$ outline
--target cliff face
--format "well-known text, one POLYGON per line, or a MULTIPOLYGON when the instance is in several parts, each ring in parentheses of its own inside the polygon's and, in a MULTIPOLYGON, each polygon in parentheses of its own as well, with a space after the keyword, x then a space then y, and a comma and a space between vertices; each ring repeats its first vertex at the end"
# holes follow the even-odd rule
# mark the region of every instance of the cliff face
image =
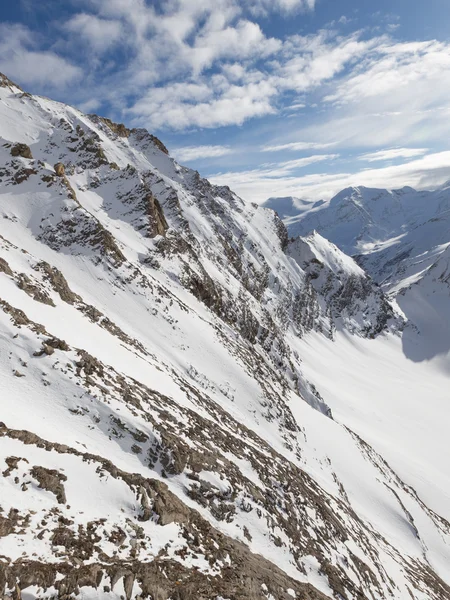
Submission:
POLYGON ((428 598, 439 600, 450 593, 435 555, 449 556, 449 524, 422 501, 417 494, 349 424, 336 422, 318 382, 305 376, 301 358, 312 336, 332 345, 336 331, 374 345, 379 337, 397 339, 403 320, 384 295, 356 263, 318 235, 292 241, 275 212, 246 203, 227 188, 217 187, 175 162, 159 140, 144 130, 134 130, 46 99, 30 96, 3 77, 0 93, 0 359, 1 390, 0 460, 4 462, 0 479, 0 591, 18 597, 21 589, 38 597, 128 597, 217 599, 428 598), (341 460, 344 454, 364 481, 357 490, 341 460), (387 515, 388 527, 380 530, 377 512, 387 515))

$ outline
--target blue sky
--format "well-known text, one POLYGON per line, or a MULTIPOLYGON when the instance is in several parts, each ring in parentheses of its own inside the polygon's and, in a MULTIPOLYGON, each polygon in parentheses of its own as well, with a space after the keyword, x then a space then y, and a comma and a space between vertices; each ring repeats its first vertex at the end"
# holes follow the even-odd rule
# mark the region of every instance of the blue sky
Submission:
POLYGON ((348 185, 432 187, 450 179, 450 1, 376 0, 146 0, 23 0, 0 7, 0 70, 32 93, 43 94, 133 126, 142 126, 159 136, 181 163, 189 165, 219 184, 227 184, 247 200, 260 202, 271 195, 326 198, 348 185))

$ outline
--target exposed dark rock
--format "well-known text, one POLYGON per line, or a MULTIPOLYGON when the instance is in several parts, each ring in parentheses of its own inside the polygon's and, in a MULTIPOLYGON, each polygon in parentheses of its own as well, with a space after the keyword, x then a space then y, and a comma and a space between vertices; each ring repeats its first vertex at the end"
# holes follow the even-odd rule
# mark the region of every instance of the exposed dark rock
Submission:
POLYGON ((120 137, 128 137, 130 134, 130 129, 126 128, 125 124, 120 123, 120 124, 115 123, 108 118, 102 117, 95 115, 89 115, 90 118, 96 123, 100 122, 106 125, 113 132, 120 137))
POLYGON ((43 342, 42 347, 40 351, 34 352, 34 356, 39 357, 45 355, 49 356, 53 354, 56 349, 63 351, 68 351, 69 347, 65 341, 57 338, 49 338, 43 342))
POLYGON ((10 315, 13 322, 17 327, 23 326, 27 326, 33 331, 43 334, 47 332, 44 326, 35 322, 31 321, 23 311, 12 306, 4 300, 0 299, 0 306, 4 312, 10 315))
POLYGON ((285 225, 277 213, 275 211, 275 225, 278 236, 280 240, 281 247, 283 251, 287 248, 289 241, 289 237, 287 229, 285 225))
POLYGON ((63 301, 68 303, 73 304, 81 300, 81 298, 71 290, 64 276, 57 268, 50 265, 47 262, 43 261, 37 264, 36 268, 43 272, 55 291, 57 292, 63 301))
POLYGON ((19 288, 27 293, 31 297, 38 302, 52 306, 56 306, 53 301, 44 289, 33 283, 27 275, 22 273, 18 277, 17 284, 19 288))
POLYGON ((113 235, 98 222, 96 227, 90 240, 91 245, 99 247, 102 254, 110 257, 116 265, 119 265, 126 260, 122 252, 119 248, 113 235))
POLYGON ((169 152, 165 145, 155 136, 149 133, 146 129, 140 128, 136 128, 131 130, 131 134, 134 135, 136 140, 144 144, 144 147, 149 144, 151 144, 155 146, 164 153, 168 155, 169 152))
POLYGON ((149 234, 152 238, 158 235, 164 236, 168 226, 167 222, 165 218, 163 210, 159 202, 152 193, 149 193, 145 199, 148 208, 149 222, 149 234))
POLYGON ((9 266, 8 262, 4 259, 0 257, 0 272, 2 272, 10 276, 13 276, 13 272, 9 266))
POLYGON ((37 174, 37 173, 36 169, 17 166, 12 181, 15 185, 17 185, 29 179, 30 176, 33 175, 37 174))
POLYGON ((31 159, 33 158, 31 150, 29 146, 23 143, 18 143, 14 145, 11 148, 10 152, 13 157, 17 157, 19 156, 27 159, 31 159))
POLYGON ((66 500, 65 489, 63 483, 68 479, 65 475, 57 471, 40 466, 34 466, 31 470, 31 475, 39 482, 39 487, 53 493, 56 497, 59 504, 66 504, 66 500))
POLYGON ((222 576, 211 576, 194 569, 188 569, 177 561, 158 558, 149 563, 134 561, 121 562, 116 561, 108 565, 95 563, 74 567, 72 563, 62 562, 54 564, 45 564, 35 561, 23 561, 9 565, 4 564, 0 572, 0 589, 14 589, 16 584, 20 591, 32 586, 45 589, 55 586, 59 598, 70 598, 77 594, 81 587, 97 589, 105 576, 112 584, 107 589, 111 589, 122 579, 127 600, 131 597, 132 586, 135 580, 140 584, 142 599, 155 600, 168 600, 173 597, 182 600, 210 600, 217 597, 221 597, 239 600, 268 600, 264 588, 278 600, 289 600, 293 597, 286 590, 292 589, 301 600, 326 600, 326 596, 314 589, 311 585, 298 582, 284 574, 279 568, 257 555, 252 555, 237 544, 236 550, 231 543, 229 550, 233 556, 233 566, 224 568, 222 576))
POLYGON ((5 458, 5 461, 8 466, 8 468, 2 473, 4 477, 6 477, 13 471, 17 468, 20 461, 23 460, 26 462, 28 462, 27 460, 20 457, 11 456, 5 458))

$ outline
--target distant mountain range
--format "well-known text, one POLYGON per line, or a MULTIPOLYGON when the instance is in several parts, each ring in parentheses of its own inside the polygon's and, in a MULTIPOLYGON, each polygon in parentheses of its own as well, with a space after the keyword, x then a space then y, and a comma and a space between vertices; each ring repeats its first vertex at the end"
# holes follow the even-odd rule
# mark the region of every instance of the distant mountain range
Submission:
POLYGON ((285 223, 291 236, 305 236, 314 230, 334 243, 344 252, 352 256, 361 267, 378 283, 389 297, 396 302, 410 323, 419 329, 423 337, 418 347, 408 350, 412 358, 427 358, 450 351, 450 272, 449 267, 450 245, 450 184, 446 184, 435 191, 417 191, 409 187, 396 190, 376 189, 361 187, 347 188, 328 201, 310 202, 293 198, 270 198, 264 205, 277 211, 285 223))

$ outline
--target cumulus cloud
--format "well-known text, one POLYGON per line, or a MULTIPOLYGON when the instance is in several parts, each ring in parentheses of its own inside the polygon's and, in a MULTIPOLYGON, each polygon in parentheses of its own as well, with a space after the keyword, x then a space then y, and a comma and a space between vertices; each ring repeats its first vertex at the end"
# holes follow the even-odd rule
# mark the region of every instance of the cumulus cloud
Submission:
POLYGON ((268 15, 270 12, 279 11, 286 13, 291 13, 301 11, 313 11, 317 0, 249 0, 249 9, 255 14, 259 14, 268 15))
MULTIPOLYGON (((251 117, 267 115, 276 111, 270 102, 270 98, 277 93, 267 82, 251 83, 244 86, 233 85, 223 82, 225 88, 218 92, 213 86, 207 86, 206 83, 189 85, 175 84, 151 89, 130 108, 128 112, 135 116, 137 120, 144 119, 150 128, 159 128, 162 124, 178 130, 199 127, 203 128, 241 124, 251 117)), ((218 81, 219 88, 222 82, 218 81)))
POLYGON ((181 162, 189 162, 205 158, 213 158, 231 154, 234 150, 228 146, 214 145, 204 145, 202 146, 188 146, 176 148, 172 152, 175 158, 181 162))
MULTIPOLYGON (((354 34, 345 39, 337 38, 326 32, 322 32, 315 36, 294 36, 283 42, 265 37, 257 25, 241 20, 218 31, 216 21, 212 32, 199 31, 191 46, 179 38, 176 43, 183 49, 178 60, 175 41, 168 52, 152 60, 169 61, 167 69, 161 67, 156 70, 178 80, 184 75, 188 90, 185 94, 178 83, 165 81, 163 86, 152 86, 128 110, 137 119, 142 119, 151 127, 166 127, 177 129, 239 125, 251 118, 277 113, 284 93, 303 94, 316 88, 345 69, 347 65, 376 45, 377 40, 361 41, 354 34), (208 91, 201 100, 190 96, 192 86, 208 91), (207 70, 218 60, 218 66, 213 72, 207 70)), ((304 103, 293 103, 298 107, 304 103)))
MULTIPOLYGON (((176 130, 234 125, 240 125, 249 119, 274 114, 280 110, 283 94, 294 91, 300 93, 313 88, 342 70, 350 59, 364 50, 365 44, 354 37, 339 41, 321 33, 316 36, 292 36, 287 39, 279 39, 266 35, 257 21, 256 14, 279 12, 285 15, 298 11, 314 10, 314 0, 251 0, 245 3, 234 0, 172 0, 160 4, 137 0, 83 0, 83 10, 52 31, 56 34, 62 29, 67 39, 60 36, 52 46, 60 51, 59 58, 67 68, 59 71, 60 78, 71 81, 88 62, 90 77, 86 79, 84 88, 75 90, 77 104, 82 105, 90 101, 89 92, 103 99, 135 124, 155 129, 171 128, 176 130), (101 56, 114 47, 122 58, 105 63, 101 56), (70 66, 68 55, 79 62, 77 66, 70 66), (79 50, 81 39, 90 51, 79 50)), ((290 102, 293 109, 303 106, 303 100, 290 102)), ((31 81, 30 74, 24 73, 24 80, 31 81)), ((56 68, 47 55, 50 68, 56 68)))
POLYGON ((81 78, 82 74, 82 69, 52 51, 40 49, 35 35, 27 28, 21 25, 0 24, 0 69, 12 78, 23 84, 43 86, 54 89, 61 89, 81 78))
POLYGON ((118 20, 102 19, 90 14, 84 13, 78 13, 71 18, 64 26, 67 31, 71 34, 75 34, 77 38, 86 41, 95 51, 102 52, 106 51, 119 40, 122 34, 122 25, 118 20))

